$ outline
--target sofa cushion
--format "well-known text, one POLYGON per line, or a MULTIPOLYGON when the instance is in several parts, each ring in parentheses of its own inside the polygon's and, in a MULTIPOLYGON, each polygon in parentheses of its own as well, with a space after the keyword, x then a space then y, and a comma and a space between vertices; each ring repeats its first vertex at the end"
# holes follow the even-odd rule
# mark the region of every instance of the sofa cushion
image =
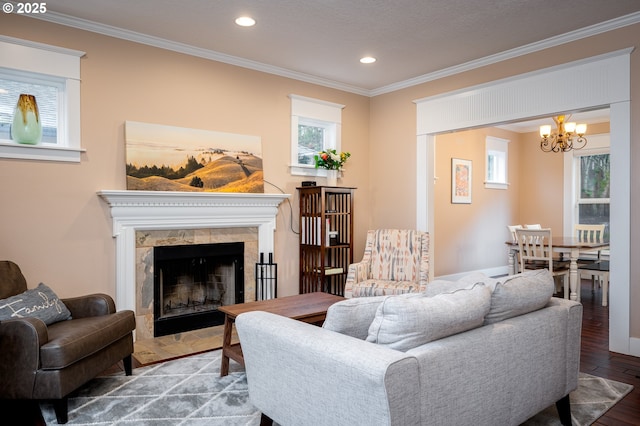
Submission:
POLYGON ((491 308, 485 319, 484 324, 490 324, 540 309, 547 305, 554 292, 554 282, 552 274, 546 269, 540 270, 526 271, 522 273, 507 277, 504 280, 497 282, 491 296, 491 308))
POLYGON ((387 346, 393 349, 404 351, 441 338, 468 330, 482 325, 485 315, 489 312, 491 296, 490 289, 483 284, 479 283, 468 289, 460 289, 450 293, 443 293, 430 297, 415 297, 409 298, 389 297, 380 303, 374 319, 369 328, 367 341, 387 346))
MULTIPOLYGON (((370 325, 375 317, 379 305, 390 296, 376 296, 372 297, 361 297, 349 299, 335 303, 328 308, 325 320, 323 324, 323 328, 363 340, 367 338, 370 325)), ((424 297, 424 295, 419 293, 406 293, 396 297, 424 297)))
POLYGON ((367 336, 369 327, 374 318, 379 305, 389 296, 377 296, 375 297, 361 297, 349 299, 335 303, 328 308, 325 320, 322 327, 329 330, 344 334, 364 340, 367 336))
POLYGON ((41 346, 40 350, 41 368, 45 370, 55 370, 64 368, 94 353, 99 351, 126 336, 130 335, 135 328, 135 318, 132 310, 125 310, 110 314, 76 319, 56 323, 48 327, 48 342, 41 346))
POLYGON ((34 289, 30 289, 22 293, 0 301, 0 320, 16 318, 34 317, 40 319, 48 325, 69 319, 71 314, 67 307, 49 287, 41 283, 34 289))

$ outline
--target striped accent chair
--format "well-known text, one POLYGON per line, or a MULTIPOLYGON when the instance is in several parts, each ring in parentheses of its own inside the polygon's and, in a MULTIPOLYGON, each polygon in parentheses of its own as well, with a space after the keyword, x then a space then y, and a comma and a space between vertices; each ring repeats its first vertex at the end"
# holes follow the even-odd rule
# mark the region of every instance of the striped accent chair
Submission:
POLYGON ((344 294, 346 298, 424 292, 429 279, 429 233, 415 230, 379 229, 368 231, 365 249, 362 261, 349 265, 344 294))

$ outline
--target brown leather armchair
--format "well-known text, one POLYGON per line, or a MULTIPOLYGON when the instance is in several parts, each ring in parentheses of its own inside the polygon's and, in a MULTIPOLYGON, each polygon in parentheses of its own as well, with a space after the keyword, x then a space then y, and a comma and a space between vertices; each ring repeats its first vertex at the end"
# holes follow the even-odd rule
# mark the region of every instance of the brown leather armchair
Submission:
MULTIPOLYGON (((133 338, 132 331, 135 327, 135 320, 133 311, 116 311, 113 299, 104 293, 61 300, 72 314, 72 319, 48 325, 38 318, 18 318, 0 321, 0 375, 2 382, 0 389, 0 400, 53 400, 58 423, 66 423, 68 419, 68 395, 86 382, 123 360, 126 374, 131 375, 132 368, 133 338)), ((23 293, 27 288, 26 281, 17 265, 9 261, 0 261, 0 299, 23 293)))

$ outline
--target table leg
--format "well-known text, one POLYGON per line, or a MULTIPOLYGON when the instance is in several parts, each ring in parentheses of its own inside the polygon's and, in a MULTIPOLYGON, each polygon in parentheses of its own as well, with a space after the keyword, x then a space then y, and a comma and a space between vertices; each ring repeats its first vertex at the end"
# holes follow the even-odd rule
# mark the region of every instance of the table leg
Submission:
POLYGON ((221 360, 220 376, 222 377, 228 375, 229 371, 229 357, 226 351, 231 345, 231 340, 233 324, 234 321, 227 315, 225 314, 224 328, 223 333, 223 344, 221 360))
POLYGON ((569 272, 570 280, 570 299, 576 301, 580 302, 580 291, 578 270, 577 263, 579 252, 580 251, 576 249, 572 249, 570 257, 570 274, 569 272))

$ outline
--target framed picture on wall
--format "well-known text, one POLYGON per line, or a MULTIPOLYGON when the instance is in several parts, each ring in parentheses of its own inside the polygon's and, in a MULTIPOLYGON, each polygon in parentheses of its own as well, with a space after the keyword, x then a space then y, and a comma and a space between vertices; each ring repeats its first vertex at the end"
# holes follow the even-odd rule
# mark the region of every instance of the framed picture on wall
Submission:
POLYGON ((472 160, 467 160, 452 158, 452 204, 471 204, 472 175, 472 160))

